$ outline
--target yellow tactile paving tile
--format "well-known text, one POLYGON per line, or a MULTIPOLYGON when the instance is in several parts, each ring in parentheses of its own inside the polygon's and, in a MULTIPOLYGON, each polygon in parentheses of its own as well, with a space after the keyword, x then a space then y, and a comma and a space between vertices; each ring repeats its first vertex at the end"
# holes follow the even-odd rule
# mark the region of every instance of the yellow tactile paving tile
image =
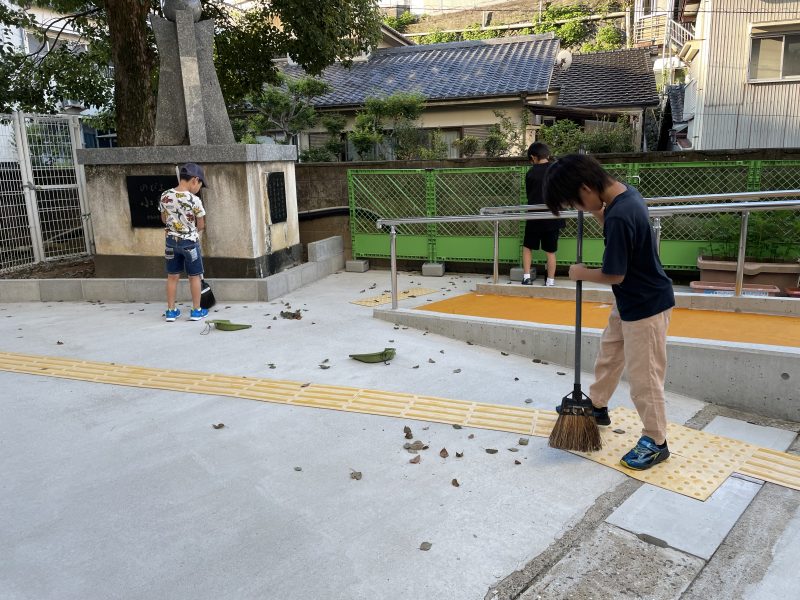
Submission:
MULTIPOLYGON (((459 425, 548 438, 556 419, 556 413, 552 411, 393 392, 250 377, 151 368, 65 358, 9 353, 0 353, 0 370, 101 383, 257 400, 267 402, 353 412, 459 425)), ((764 448, 670 423, 667 428, 672 457, 649 471, 632 471, 621 466, 618 459, 639 439, 641 426, 637 413, 629 409, 617 408, 611 411, 612 427, 602 428, 603 450, 580 455, 640 480, 700 500, 706 500, 734 471, 800 491, 800 457, 764 448)))
MULTIPOLYGON (((352 301, 349 303, 370 307, 391 303, 391 293, 384 293, 380 295, 352 301)), ((398 300, 402 300, 435 293, 440 290, 420 287, 398 292, 398 300)))
MULTIPOLYGON (((668 332, 668 336, 794 347, 800 347, 800 321, 798 317, 679 308, 674 308, 668 332)), ((574 327, 575 321, 575 306, 573 301, 541 298, 468 293, 462 295, 426 304, 416 308, 419 310, 488 318, 505 319, 574 327)), ((603 329, 606 325, 611 305, 595 302, 583 302, 582 323, 584 327, 603 329)))

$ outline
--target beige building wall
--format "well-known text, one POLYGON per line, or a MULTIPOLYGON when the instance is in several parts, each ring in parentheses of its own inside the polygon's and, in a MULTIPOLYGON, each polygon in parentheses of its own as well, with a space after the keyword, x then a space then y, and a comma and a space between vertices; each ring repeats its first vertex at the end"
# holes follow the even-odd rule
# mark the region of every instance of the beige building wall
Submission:
POLYGON ((767 147, 795 147, 800 145, 800 80, 790 81, 755 83, 747 82, 751 47, 751 26, 755 23, 796 22, 800 32, 800 1, 780 2, 780 12, 765 10, 778 5, 758 0, 728 0, 724 3, 725 11, 719 10, 723 3, 706 1, 701 4, 696 25, 696 38, 700 40, 700 51, 690 65, 690 74, 695 81, 687 91, 687 106, 694 119, 690 124, 688 135, 695 149, 733 149, 767 147))

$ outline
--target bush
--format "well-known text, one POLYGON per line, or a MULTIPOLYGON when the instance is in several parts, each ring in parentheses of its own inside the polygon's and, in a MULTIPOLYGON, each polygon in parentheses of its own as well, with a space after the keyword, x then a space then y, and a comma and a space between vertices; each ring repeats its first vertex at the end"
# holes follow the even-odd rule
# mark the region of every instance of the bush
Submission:
POLYGON ((453 142, 453 146, 458 150, 461 156, 469 158, 476 154, 480 148, 480 139, 474 136, 465 136, 465 137, 458 139, 453 142))
POLYGON ((622 152, 629 152, 634 151, 632 140, 633 136, 633 131, 628 121, 621 118, 613 125, 609 123, 608 127, 589 132, 584 131, 577 123, 567 119, 558 120, 551 126, 541 126, 537 138, 548 145, 554 154, 559 155, 575 153, 583 149, 591 153, 622 152))
POLYGON ((302 151, 299 156, 301 162, 332 162, 334 159, 334 155, 325 147, 318 147, 316 148, 312 148, 302 151))
POLYGON ((417 18, 408 11, 406 11, 397 17, 388 16, 383 19, 383 23, 401 33, 405 32, 408 26, 417 22, 417 18))
POLYGON ((609 24, 601 27, 597 32, 594 41, 585 43, 581 47, 581 52, 588 53, 604 51, 610 51, 619 49, 623 47, 624 39, 624 33, 614 25, 609 24))

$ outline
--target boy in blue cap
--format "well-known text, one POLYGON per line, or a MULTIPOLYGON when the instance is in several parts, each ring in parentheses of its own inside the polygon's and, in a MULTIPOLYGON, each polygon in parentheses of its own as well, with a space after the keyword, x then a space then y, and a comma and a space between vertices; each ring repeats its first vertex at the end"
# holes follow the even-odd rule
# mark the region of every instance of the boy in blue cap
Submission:
POLYGON ((203 168, 194 163, 188 163, 179 168, 179 185, 162 193, 159 206, 162 221, 165 225, 166 242, 165 251, 167 278, 167 308, 165 316, 167 322, 173 322, 182 314, 176 306, 177 288, 181 273, 186 271, 189 281, 192 300, 192 308, 188 320, 197 321, 207 317, 208 310, 200 307, 201 283, 203 272, 203 265, 199 240, 199 233, 205 229, 205 211, 201 200, 197 195, 202 187, 207 187, 203 168))
POLYGON ((603 332, 595 365, 595 382, 590 387, 589 395, 593 404, 595 421, 601 425, 609 425, 608 403, 625 369, 629 381, 631 398, 643 423, 642 435, 636 446, 621 458, 622 465, 635 470, 648 469, 668 458, 670 454, 667 444, 664 387, 667 362, 666 334, 675 300, 671 281, 666 275, 660 262, 645 202, 637 190, 611 177, 596 160, 586 155, 569 155, 556 162, 548 169, 544 183, 545 202, 554 215, 566 206, 589 212, 603 225, 605 248, 601 268, 592 269, 580 264, 571 265, 569 279, 611 284, 615 300, 607 326, 603 332))

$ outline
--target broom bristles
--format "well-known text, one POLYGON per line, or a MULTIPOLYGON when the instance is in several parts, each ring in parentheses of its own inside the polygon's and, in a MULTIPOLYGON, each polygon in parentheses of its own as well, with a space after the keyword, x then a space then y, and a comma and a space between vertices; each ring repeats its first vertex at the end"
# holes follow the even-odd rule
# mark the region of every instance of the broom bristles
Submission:
POLYGON ((553 448, 571 451, 586 452, 596 451, 602 449, 602 443, 600 432, 591 410, 577 411, 584 414, 560 414, 557 419, 549 438, 549 446, 553 448))

